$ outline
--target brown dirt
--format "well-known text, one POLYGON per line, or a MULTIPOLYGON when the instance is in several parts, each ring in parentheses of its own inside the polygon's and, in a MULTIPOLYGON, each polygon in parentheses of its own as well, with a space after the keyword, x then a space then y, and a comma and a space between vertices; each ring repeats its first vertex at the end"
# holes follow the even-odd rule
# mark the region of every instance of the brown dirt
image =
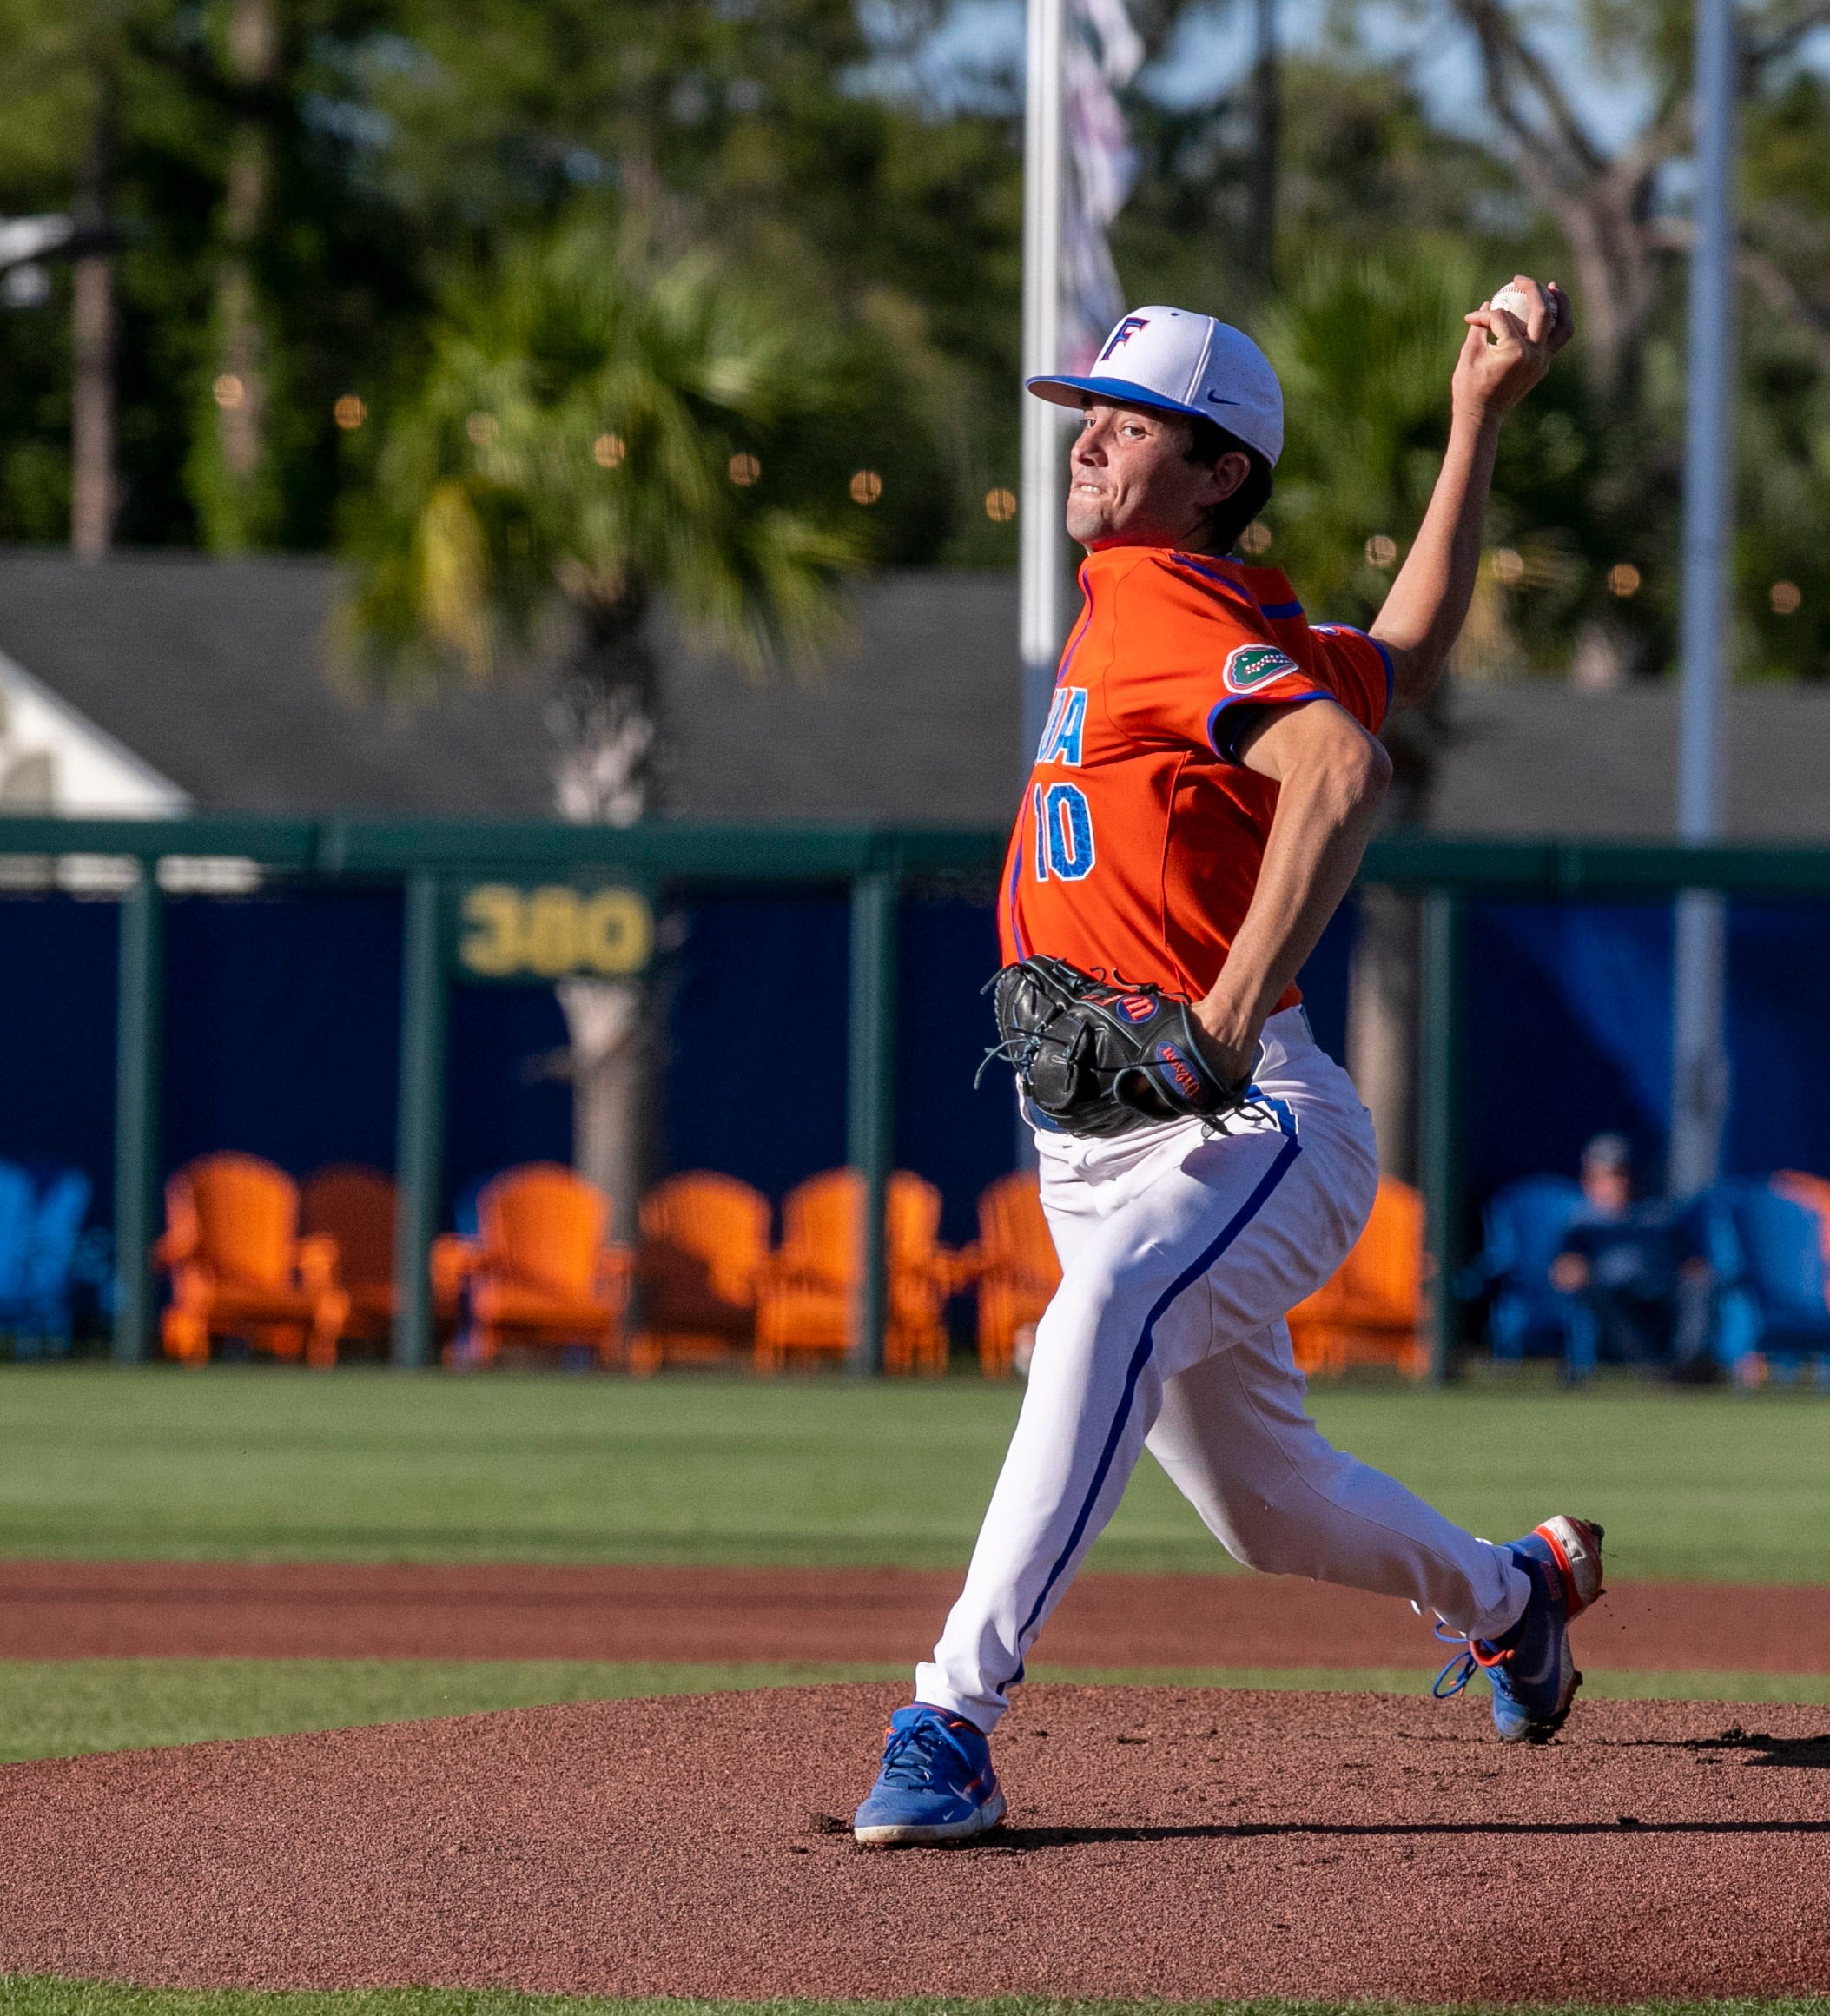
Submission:
MULTIPOLYGON (((665 1567, 395 1566, 0 1562, 0 1656, 46 1659, 102 1656, 552 1658, 660 1661, 912 1662, 931 1643, 959 1585, 956 1574, 881 1569, 789 1570, 665 1567)), ((1431 1664, 1438 1648, 1403 1603, 1288 1577, 1089 1576, 1077 1583, 1048 1627, 1041 1657, 1057 1667, 1388 1667, 1431 1664)), ((1584 1661, 1594 1669, 1820 1672, 1830 1668, 1830 1588, 1645 1583, 1616 1585, 1584 1629, 1584 1661)))
POLYGON ((920 1993, 1542 1999, 1770 1994, 1830 1990, 1830 1742, 1825 1710, 1763 1707, 1749 1735, 1720 1706, 1589 1702, 1553 1747, 1509 1751, 1492 1742, 1483 1703, 1388 1697, 1035 1686, 998 1742, 1013 1822, 986 1843, 961 1850, 867 1853, 842 1832, 898 1690, 880 1686, 624 1702, 17 1766, 0 1771, 0 1968, 184 1986, 334 1986, 415 1983, 628 1994, 869 1997, 920 1993))

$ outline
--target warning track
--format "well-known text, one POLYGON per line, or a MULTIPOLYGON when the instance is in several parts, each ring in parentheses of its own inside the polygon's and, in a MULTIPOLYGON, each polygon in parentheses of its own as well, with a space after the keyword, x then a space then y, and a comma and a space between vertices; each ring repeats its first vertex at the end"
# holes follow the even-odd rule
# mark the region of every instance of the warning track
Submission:
POLYGON ((1339 1695, 1032 1687, 998 1742, 1013 1823, 985 1845, 952 1851, 862 1852, 842 1827, 869 1779, 894 1687, 855 1687, 605 1703, 26 1765, 0 1769, 0 1969, 179 1985, 332 1987, 406 1983, 649 1995, 875 1997, 921 1993, 1549 1999, 1775 1994, 1830 1990, 1830 1739, 1822 1709, 1718 1706, 1589 1702, 1549 1748, 1506 1750, 1491 1741, 1483 1703, 1339 1695))

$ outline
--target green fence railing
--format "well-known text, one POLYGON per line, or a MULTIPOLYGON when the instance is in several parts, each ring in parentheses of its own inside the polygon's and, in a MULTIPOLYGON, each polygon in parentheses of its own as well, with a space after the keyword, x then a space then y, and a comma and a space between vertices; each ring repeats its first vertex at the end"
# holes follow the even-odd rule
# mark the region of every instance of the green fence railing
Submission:
MULTIPOLYGON (((457 895, 482 878, 624 879, 675 895, 694 887, 800 883, 849 888, 851 909, 847 1153, 867 1181, 867 1233, 852 1359, 862 1372, 881 1368, 886 1286, 883 1209, 893 1153, 896 900, 905 884, 941 876, 989 880, 1001 855, 1002 836, 980 830, 710 826, 657 821, 626 830, 532 823, 202 815, 171 820, 0 816, 0 856, 124 858, 138 869, 120 904, 116 1154, 117 1272, 114 1352, 123 1360, 149 1356, 156 1326, 150 1255, 157 1228, 164 980, 162 861, 236 859, 281 876, 401 883, 406 903, 398 1123, 397 1314, 392 1356, 402 1366, 429 1364, 434 1342, 428 1253, 436 1227, 441 1164, 446 1015, 457 895)), ((1459 1341, 1450 1284, 1459 1266, 1463 911, 1467 898, 1654 900, 1699 887, 1741 896, 1830 896, 1830 849, 1432 838, 1383 839, 1370 849, 1361 879, 1417 893, 1424 905, 1419 1153, 1436 1281, 1431 1360, 1437 1378, 1450 1376, 1459 1341)))

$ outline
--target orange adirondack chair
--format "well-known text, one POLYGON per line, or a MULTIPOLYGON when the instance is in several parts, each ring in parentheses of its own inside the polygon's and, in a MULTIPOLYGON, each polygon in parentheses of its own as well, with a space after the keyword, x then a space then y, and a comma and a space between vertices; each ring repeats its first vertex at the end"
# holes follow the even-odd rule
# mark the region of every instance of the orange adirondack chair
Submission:
POLYGON ((554 1164, 529 1164, 504 1172, 485 1186, 479 1199, 479 1240, 470 1281, 471 1334, 476 1356, 485 1364, 493 1361, 505 1340, 552 1345, 591 1345, 603 1366, 617 1363, 623 1352, 622 1320, 630 1286, 631 1255, 607 1238, 610 1205, 604 1194, 571 1169, 554 1164))
MULTIPOLYGON (((756 1367, 763 1373, 782 1370, 790 1352, 842 1356, 849 1347, 854 1303, 861 1272, 863 1178, 849 1168, 824 1172, 799 1185, 783 1203, 783 1244, 759 1272, 756 1306, 756 1367)), ((942 1373, 948 1347, 941 1314, 955 1279, 950 1257, 937 1243, 941 1198, 932 1185, 909 1172, 897 1171, 889 1180, 887 1215, 888 1266, 885 1370, 942 1373)))
POLYGON ((314 1366, 334 1365, 338 1339, 349 1319, 350 1299, 340 1285, 337 1241, 323 1235, 298 1238, 299 1190, 290 1177, 268 1161, 236 1153, 204 1156, 173 1175, 166 1187, 168 1229, 155 1248, 156 1261, 173 1274, 173 1299, 162 1321, 162 1343, 167 1355, 184 1362, 207 1363, 212 1337, 238 1335, 281 1358, 303 1358, 314 1366))
POLYGON ((335 1241, 339 1257, 339 1279, 351 1302, 345 1335, 367 1342, 387 1343, 395 1312, 394 1252, 396 1193, 394 1183, 381 1172, 360 1165, 332 1165, 314 1172, 302 1185, 301 1216, 305 1236, 327 1236, 335 1241))
POLYGON ((1382 1175, 1371 1216, 1358 1241, 1330 1281, 1292 1311, 1288 1319, 1297 1365, 1306 1373, 1338 1373, 1351 1364, 1394 1364, 1408 1376, 1420 1377, 1427 1368, 1428 1353, 1420 1334, 1424 1314, 1424 1205, 1420 1192, 1396 1179, 1382 1175))
POLYGON ((643 1200, 639 1214, 642 1238, 636 1265, 641 1292, 641 1327, 631 1348, 631 1371, 648 1374, 666 1359, 715 1363, 754 1350, 757 1279, 769 1253, 771 1211, 768 1200, 749 1185, 726 1175, 692 1171, 666 1179, 643 1200))
POLYGON ((979 1198, 980 1239, 961 1258, 961 1270, 976 1278, 979 1352, 981 1370, 988 1378, 1008 1376, 1017 1330, 1037 1322, 1061 1280, 1061 1269, 1041 1204, 1039 1180, 1034 1171, 1018 1170, 990 1184, 979 1198))
MULTIPOLYGON (((314 1173, 302 1186, 301 1219, 307 1235, 325 1234, 336 1239, 340 1258, 340 1282, 352 1300, 346 1335, 367 1342, 386 1344, 390 1338, 397 1305, 394 1273, 397 1191, 392 1178, 362 1165, 331 1165, 314 1173)), ((449 1336, 459 1318, 462 1286, 475 1261, 478 1242, 443 1234, 433 1242, 430 1267, 436 1319, 442 1333, 449 1336)))

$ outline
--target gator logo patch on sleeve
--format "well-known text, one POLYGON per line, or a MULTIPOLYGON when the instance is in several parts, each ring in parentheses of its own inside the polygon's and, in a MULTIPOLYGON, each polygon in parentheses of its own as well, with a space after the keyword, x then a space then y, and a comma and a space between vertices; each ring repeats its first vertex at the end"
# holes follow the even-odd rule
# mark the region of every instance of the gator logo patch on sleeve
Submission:
POLYGON ((1275 644, 1264 644, 1239 646, 1227 656, 1222 669, 1223 682, 1229 691, 1245 694, 1285 674, 1298 672, 1300 669, 1294 659, 1275 644))

